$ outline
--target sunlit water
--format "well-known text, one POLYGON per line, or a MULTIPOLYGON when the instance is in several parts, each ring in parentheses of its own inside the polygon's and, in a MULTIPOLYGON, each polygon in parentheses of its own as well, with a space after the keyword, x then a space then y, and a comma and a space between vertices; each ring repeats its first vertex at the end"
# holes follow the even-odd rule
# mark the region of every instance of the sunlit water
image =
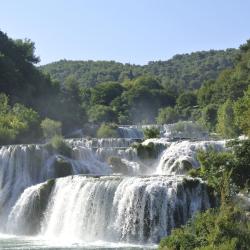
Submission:
POLYGON ((0 234, 0 250, 16 250, 14 249, 22 250, 44 250, 42 249, 51 250, 59 250, 70 249, 79 250, 81 249, 86 250, 90 249, 113 250, 117 249, 122 250, 138 250, 147 249, 147 250, 151 249, 152 250, 157 248, 157 245, 137 245, 121 243, 106 242, 102 241, 88 242, 80 242, 74 243, 60 240, 56 241, 50 241, 42 238, 36 237, 23 237, 10 235, 6 235, 0 234))

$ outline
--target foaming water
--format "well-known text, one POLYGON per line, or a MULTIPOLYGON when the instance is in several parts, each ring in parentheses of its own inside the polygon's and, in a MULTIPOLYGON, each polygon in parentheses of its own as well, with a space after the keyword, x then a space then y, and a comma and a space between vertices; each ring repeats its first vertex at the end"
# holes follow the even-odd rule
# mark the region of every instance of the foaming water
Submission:
MULTIPOLYGON (((198 168, 199 164, 196 158, 197 151, 201 149, 207 150, 211 147, 219 151, 225 149, 225 141, 169 141, 168 137, 143 141, 142 146, 153 145, 157 158, 148 160, 142 159, 138 156, 136 148, 131 146, 135 142, 141 141, 138 134, 146 126, 140 127, 124 128, 124 137, 130 138, 109 138, 101 139, 91 138, 66 139, 71 149, 71 157, 59 155, 52 152, 44 145, 21 145, 5 146, 0 149, 0 231, 8 234, 0 235, 0 249, 141 249, 156 248, 156 244, 163 237, 170 234, 172 229, 186 223, 197 211, 202 211, 214 205, 214 201, 208 194, 206 184, 199 179, 193 179, 184 175, 191 167, 198 168)), ((169 126, 164 125, 160 126, 161 134, 165 133, 169 126)))
POLYGON ((197 159, 197 151, 202 150, 208 151, 206 150, 213 149, 219 151, 225 150, 225 141, 193 141, 195 142, 189 141, 180 141, 178 142, 174 142, 168 145, 167 149, 163 152, 160 158, 156 172, 158 174, 186 174, 189 169, 194 168, 199 168, 199 163, 197 159))
POLYGON ((31 187, 25 190, 8 217, 7 228, 7 232, 15 234, 29 234, 34 231, 48 239, 66 240, 73 242, 83 241, 88 242, 103 241, 131 243, 157 243, 164 236, 169 234, 172 228, 183 224, 197 211, 204 210, 212 206, 206 190, 206 185, 198 179, 187 178, 175 175, 176 176, 124 177, 117 176, 101 177, 91 177, 79 176, 60 178, 52 182, 48 182, 31 187))
POLYGON ((156 249, 157 245, 150 244, 146 245, 123 243, 118 243, 103 241, 86 242, 82 241, 76 242, 72 242, 65 240, 49 240, 43 237, 38 236, 34 237, 22 236, 22 237, 14 235, 0 234, 0 249, 3 250, 42 250, 46 249, 51 250, 60 250, 73 249, 78 250, 82 249, 86 250, 93 249, 109 250, 118 249, 123 250, 156 249))

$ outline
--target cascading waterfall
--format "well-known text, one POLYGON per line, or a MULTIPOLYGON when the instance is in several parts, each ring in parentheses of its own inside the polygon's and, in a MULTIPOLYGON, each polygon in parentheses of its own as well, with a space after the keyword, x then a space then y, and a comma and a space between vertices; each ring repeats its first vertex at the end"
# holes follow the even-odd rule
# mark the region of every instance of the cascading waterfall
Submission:
POLYGON ((191 168, 198 168, 199 164, 196 157, 198 150, 204 150, 213 149, 217 151, 221 151, 225 149, 225 141, 198 141, 194 142, 190 141, 183 141, 179 142, 175 142, 171 143, 167 149, 162 153, 156 172, 158 174, 185 174, 191 168))
MULTIPOLYGON (((17 199, 24 189, 38 183, 40 183, 52 178, 60 177, 65 175, 76 174, 111 174, 111 169, 107 164, 98 160, 90 149, 82 147, 72 147, 72 160, 65 157, 55 155, 48 151, 44 145, 14 145, 12 146, 5 146, 0 149, 0 218, 2 222, 5 221, 9 210, 15 203, 17 199)), ((1 223, 0 228, 1 228, 4 223, 1 223)))
MULTIPOLYGON (((212 147, 216 150, 225 150, 225 141, 179 141, 171 142, 168 138, 150 139, 143 142, 143 146, 153 144, 159 157, 151 161, 142 159, 137 155, 136 148, 130 146, 136 142, 142 142, 135 136, 128 136, 131 138, 108 138, 102 139, 88 138, 70 139, 66 140, 71 149, 71 157, 56 154, 45 145, 21 145, 5 146, 0 149, 0 232, 21 235, 39 235, 48 239, 57 239, 73 242, 107 241, 111 242, 146 243, 157 243, 163 237, 169 234, 172 228, 182 225, 197 211, 204 210, 214 205, 214 201, 208 193, 206 185, 199 179, 193 179, 185 176, 188 169, 199 166, 196 156, 198 149, 207 150, 212 147), (113 171, 117 171, 120 175, 111 175, 113 171), (113 163, 119 165, 118 170, 114 168, 113 163)), ((165 131, 163 125, 161 131, 165 131)))
POLYGON ((172 228, 185 223, 195 212, 209 208, 211 203, 207 194, 206 185, 199 180, 190 178, 183 181, 183 176, 162 176, 140 177, 99 177, 99 178, 80 176, 59 178, 53 184, 53 189, 48 191, 48 183, 40 184, 26 189, 10 213, 7 224, 9 232, 20 234, 37 231, 49 238, 57 238, 75 241, 83 240, 86 241, 107 240, 117 242, 119 241, 143 243, 148 242, 158 242, 160 238, 170 233, 172 228), (39 217, 40 221, 32 220, 39 217), (48 204, 46 209, 44 209, 44 204, 48 204), (44 198, 44 193, 48 194, 44 198), (42 198, 43 203, 39 202, 42 198))

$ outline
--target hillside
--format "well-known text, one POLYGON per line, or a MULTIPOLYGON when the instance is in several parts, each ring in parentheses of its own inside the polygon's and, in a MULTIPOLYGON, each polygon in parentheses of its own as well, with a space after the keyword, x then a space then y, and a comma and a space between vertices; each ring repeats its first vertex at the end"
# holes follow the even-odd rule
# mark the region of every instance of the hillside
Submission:
POLYGON ((149 74, 160 78, 162 85, 168 88, 170 87, 176 89, 184 88, 190 90, 199 88, 206 81, 216 79, 222 70, 233 67, 238 50, 234 49, 228 49, 226 50, 215 50, 196 52, 190 54, 176 55, 172 59, 165 61, 153 61, 143 66, 119 63, 114 61, 78 61, 62 60, 39 67, 41 70, 51 75, 52 79, 64 83, 68 76, 73 77, 79 82, 81 86, 88 87, 93 87, 99 83, 109 81, 122 82, 126 79, 132 79, 142 75, 149 74))

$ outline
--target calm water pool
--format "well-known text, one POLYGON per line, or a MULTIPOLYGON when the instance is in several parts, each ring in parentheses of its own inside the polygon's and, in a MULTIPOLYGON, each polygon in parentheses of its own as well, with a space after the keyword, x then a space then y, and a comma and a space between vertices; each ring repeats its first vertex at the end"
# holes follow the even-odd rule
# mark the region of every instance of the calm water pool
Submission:
POLYGON ((117 249, 122 250, 149 250, 149 249, 153 250, 158 247, 155 245, 138 245, 119 243, 105 242, 101 241, 93 242, 82 242, 74 243, 66 242, 52 241, 46 240, 42 238, 36 237, 24 237, 8 235, 0 235, 0 250, 44 250, 42 249, 51 250, 64 250, 69 249, 78 250, 82 249, 83 250, 94 249, 109 250, 113 250, 117 249))

